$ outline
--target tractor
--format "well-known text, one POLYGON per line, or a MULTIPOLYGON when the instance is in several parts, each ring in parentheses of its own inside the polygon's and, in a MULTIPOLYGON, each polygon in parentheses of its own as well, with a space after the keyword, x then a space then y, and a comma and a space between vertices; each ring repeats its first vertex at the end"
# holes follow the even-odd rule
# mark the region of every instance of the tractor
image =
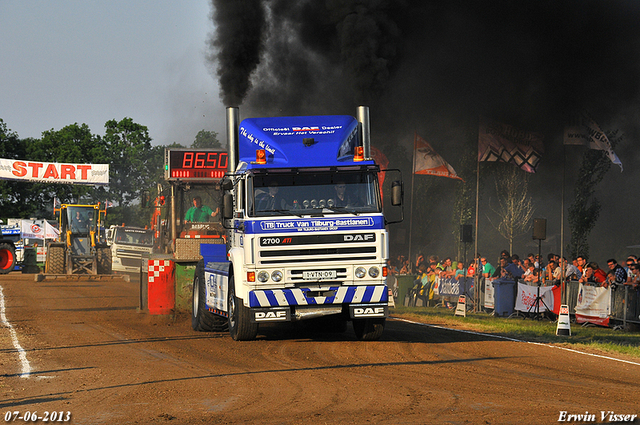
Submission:
POLYGON ((6 274, 13 270, 16 263, 16 255, 14 242, 9 238, 4 236, 0 228, 0 274, 6 274))
POLYGON ((101 210, 99 203, 95 205, 64 204, 54 210, 54 214, 58 214, 60 235, 60 241, 48 243, 46 259, 46 274, 89 274, 94 275, 111 274, 111 249, 107 244, 102 231, 104 218, 106 214, 106 209, 101 210))

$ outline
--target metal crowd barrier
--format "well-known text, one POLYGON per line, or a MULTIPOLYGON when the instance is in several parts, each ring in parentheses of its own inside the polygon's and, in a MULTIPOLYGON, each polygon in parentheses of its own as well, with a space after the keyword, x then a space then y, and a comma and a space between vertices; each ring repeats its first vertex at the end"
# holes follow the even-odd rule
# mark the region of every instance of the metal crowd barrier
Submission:
POLYGON ((617 285, 616 287, 611 289, 611 318, 624 326, 628 323, 640 324, 640 291, 628 285, 617 285))

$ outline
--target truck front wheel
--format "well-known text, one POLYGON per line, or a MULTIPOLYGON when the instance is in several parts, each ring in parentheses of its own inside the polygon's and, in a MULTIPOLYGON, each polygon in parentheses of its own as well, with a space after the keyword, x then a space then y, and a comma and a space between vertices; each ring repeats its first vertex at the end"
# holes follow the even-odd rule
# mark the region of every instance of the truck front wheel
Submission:
POLYGON ((243 302, 235 296, 234 276, 229 276, 228 307, 229 316, 228 323, 229 330, 232 338, 237 341, 243 341, 255 339, 258 329, 258 324, 251 321, 250 314, 250 309, 244 306, 243 302))
POLYGON ((200 260, 196 267, 193 285, 192 322, 192 328, 197 331, 227 331, 227 320, 220 316, 214 314, 207 310, 206 305, 206 289, 204 267, 204 261, 200 260))
POLYGON ((354 331, 358 340, 367 341, 374 341, 379 339, 383 333, 385 322, 385 318, 377 318, 375 319, 371 318, 369 319, 353 319, 352 323, 354 331))
POLYGON ((15 265, 15 248, 11 245, 7 243, 0 243, 0 274, 6 274, 13 270, 15 265))

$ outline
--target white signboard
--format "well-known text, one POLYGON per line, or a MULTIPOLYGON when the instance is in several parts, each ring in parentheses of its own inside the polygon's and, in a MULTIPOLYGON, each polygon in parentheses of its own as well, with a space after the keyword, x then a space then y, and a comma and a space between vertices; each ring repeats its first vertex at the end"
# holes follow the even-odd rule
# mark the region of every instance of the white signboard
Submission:
POLYGON ((53 163, 37 161, 17 160, 0 158, 0 179, 53 183, 74 184, 99 185, 105 185, 109 184, 109 164, 82 164, 60 163, 53 163))

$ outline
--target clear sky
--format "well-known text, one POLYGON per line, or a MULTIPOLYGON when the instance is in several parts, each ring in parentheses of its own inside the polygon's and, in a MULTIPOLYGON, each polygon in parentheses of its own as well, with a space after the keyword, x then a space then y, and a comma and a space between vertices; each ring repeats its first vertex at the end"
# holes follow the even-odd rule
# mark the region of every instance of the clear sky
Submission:
POLYGON ((147 126, 154 145, 176 142, 189 145, 201 129, 216 131, 224 138, 224 108, 219 99, 217 82, 205 60, 208 36, 213 30, 209 0, 55 0, 0 0, 0 118, 21 138, 40 138, 43 131, 52 129, 57 130, 74 123, 86 123, 94 134, 104 135, 104 124, 109 120, 130 117, 137 123, 147 126))

